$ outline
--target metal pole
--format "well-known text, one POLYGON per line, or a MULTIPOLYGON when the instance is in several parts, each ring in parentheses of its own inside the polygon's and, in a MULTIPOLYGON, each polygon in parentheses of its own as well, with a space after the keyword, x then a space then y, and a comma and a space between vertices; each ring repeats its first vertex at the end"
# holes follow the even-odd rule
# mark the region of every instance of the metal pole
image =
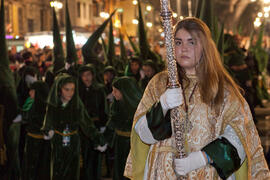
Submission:
MULTIPOLYGON (((175 55, 174 38, 173 34, 172 13, 169 0, 160 0, 161 4, 161 16, 163 20, 162 22, 164 30, 165 38, 165 43, 167 55, 168 73, 169 82, 168 84, 168 88, 176 88, 180 87, 180 85, 178 79, 177 67, 175 55)), ((183 123, 180 122, 180 113, 178 108, 175 108, 171 110, 171 121, 173 122, 173 126, 175 138, 176 146, 178 152, 175 157, 178 158, 182 158, 186 157, 186 154, 184 149, 184 145, 185 139, 184 141, 185 132, 184 128, 183 123)), ((181 176, 177 178, 183 180, 187 179, 186 176, 181 176)))
POLYGON ((192 4, 191 0, 188 0, 188 13, 189 17, 192 17, 192 4))
POLYGON ((178 0, 176 1, 177 5, 177 12, 179 18, 181 15, 181 0, 178 0))

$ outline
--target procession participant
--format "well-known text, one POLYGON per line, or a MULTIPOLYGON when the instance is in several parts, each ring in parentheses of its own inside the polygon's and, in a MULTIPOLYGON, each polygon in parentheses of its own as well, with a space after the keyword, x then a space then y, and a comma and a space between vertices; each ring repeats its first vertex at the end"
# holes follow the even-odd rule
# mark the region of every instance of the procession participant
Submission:
MULTIPOLYGON (((106 96, 104 88, 102 84, 97 83, 95 75, 96 75, 95 70, 93 65, 89 64, 79 67, 79 95, 90 117, 94 122, 95 126, 101 131, 104 131, 107 120, 106 109, 106 96)), ((82 154, 83 164, 81 176, 81 179, 101 179, 102 153, 94 149, 94 145, 84 133, 80 134, 81 140, 82 154)))
POLYGON ((50 178, 50 143, 47 136, 44 136, 40 130, 42 126, 46 110, 46 100, 49 92, 49 88, 47 83, 40 81, 36 81, 30 86, 29 97, 26 102, 24 108, 23 107, 22 119, 25 124, 26 131, 25 144, 24 154, 23 158, 22 175, 22 180, 27 180, 31 179, 33 180, 42 179, 46 180, 50 178))
POLYGON ((145 76, 142 80, 141 78, 140 85, 141 87, 144 91, 146 87, 149 82, 152 78, 157 72, 157 68, 155 63, 152 60, 148 59, 150 60, 146 60, 143 64, 142 69, 145 76))
POLYGON ((163 72, 159 73, 150 81, 134 117, 133 130, 131 136, 131 150, 126 165, 125 175, 133 179, 177 179, 178 176, 183 175, 190 179, 239 179, 268 179, 270 175, 265 159, 259 136, 253 121, 248 105, 241 94, 238 87, 224 68, 214 41, 212 39, 210 30, 204 22, 196 18, 186 18, 177 23, 174 30, 174 39, 177 67, 181 88, 167 89, 168 77, 168 72, 163 72), (172 108, 178 108, 181 125, 183 138, 184 150, 187 155, 185 158, 180 159, 176 157, 177 153, 174 126, 171 121, 170 114, 172 108))
POLYGON ((126 66, 125 73, 124 72, 125 76, 127 76, 134 77, 137 81, 138 83, 139 81, 142 77, 141 76, 141 69, 142 63, 138 56, 134 56, 132 57, 131 57, 129 61, 130 61, 128 65, 126 66))
POLYGON ((93 141, 96 147, 101 150, 106 150, 97 145, 103 145, 104 143, 101 136, 98 132, 85 109, 83 104, 80 99, 78 94, 78 90, 77 81, 73 77, 69 75, 64 73, 57 76, 48 97, 48 104, 46 113, 42 129, 50 137, 52 137, 51 141, 52 145, 51 170, 51 180, 61 179, 70 180, 78 180, 80 176, 80 160, 81 142, 79 133, 82 133, 88 136, 89 139, 93 141))
POLYGON ((135 112, 142 96, 142 91, 134 78, 123 76, 124 77, 116 78, 113 82, 113 95, 115 98, 114 102, 112 103, 110 115, 109 120, 106 127, 105 137, 111 137, 105 139, 111 139, 109 144, 114 147, 114 156, 113 179, 118 180, 127 179, 123 175, 125 164, 130 148, 130 134, 132 126, 133 118, 135 112), (115 135, 109 133, 107 132, 113 132, 115 135))

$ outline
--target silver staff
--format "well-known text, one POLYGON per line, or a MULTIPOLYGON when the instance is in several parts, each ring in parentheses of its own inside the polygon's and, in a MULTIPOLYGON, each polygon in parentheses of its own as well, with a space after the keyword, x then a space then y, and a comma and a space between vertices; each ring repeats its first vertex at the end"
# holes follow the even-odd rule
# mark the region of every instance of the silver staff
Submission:
MULTIPOLYGON (((170 5, 170 0, 160 0, 161 6, 161 16, 163 20, 162 22, 165 36, 165 43, 167 55, 167 61, 168 75, 169 81, 168 88, 176 88, 180 87, 180 85, 178 79, 177 67, 176 63, 175 52, 174 41, 172 19, 172 11, 170 5)), ((178 154, 176 154, 176 158, 182 158, 186 157, 186 154, 184 149, 185 135, 184 124, 180 122, 180 113, 177 107, 171 110, 171 119, 173 123, 175 136, 176 147, 178 151, 178 154)), ((180 179, 186 179, 185 175, 180 177, 180 179)))

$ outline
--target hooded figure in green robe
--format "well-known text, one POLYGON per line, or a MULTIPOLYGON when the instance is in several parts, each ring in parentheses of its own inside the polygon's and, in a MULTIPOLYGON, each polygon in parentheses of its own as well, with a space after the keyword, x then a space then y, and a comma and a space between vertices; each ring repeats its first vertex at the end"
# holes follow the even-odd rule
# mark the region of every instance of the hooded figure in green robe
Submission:
POLYGON ((41 81, 37 81, 31 84, 29 93, 30 97, 26 101, 30 103, 26 103, 23 112, 23 121, 25 122, 25 126, 27 134, 25 138, 25 144, 23 164, 23 175, 22 180, 38 180, 42 179, 46 180, 50 178, 50 142, 45 140, 43 135, 40 130, 42 126, 46 110, 46 100, 49 92, 49 88, 47 83, 41 81))
POLYGON ((45 117, 42 129, 50 137, 52 137, 51 141, 52 145, 51 174, 51 180, 65 179, 66 180, 78 180, 80 176, 80 154, 81 148, 80 137, 79 133, 82 133, 86 136, 93 141, 94 147, 98 146, 99 144, 103 145, 104 143, 101 136, 98 132, 84 107, 84 106, 80 99, 78 94, 78 90, 77 81, 71 76, 67 74, 59 74, 56 78, 54 83, 49 94, 48 101, 47 111, 45 117))
MULTIPOLYGON (((106 96, 104 86, 101 84, 97 83, 96 78, 95 68, 92 64, 88 64, 80 67, 78 73, 79 71, 79 95, 90 117, 94 122, 95 126, 101 131, 105 127, 107 120, 107 113, 106 115, 107 107, 106 96)), ((82 133, 81 136, 82 158, 83 160, 82 174, 81 179, 100 179, 101 177, 102 154, 98 151, 94 149, 94 145, 92 141, 89 141, 88 137, 82 133)))
POLYGON ((106 127, 105 136, 110 145, 114 147, 115 158, 114 161, 114 166, 113 179, 116 180, 128 179, 123 176, 126 161, 130 148, 130 132, 132 127, 133 119, 136 110, 142 96, 142 91, 134 78, 123 76, 124 77, 116 78, 113 82, 113 94, 116 100, 112 103, 111 108, 109 120, 106 127))
POLYGON ((103 73, 103 78, 105 86, 106 92, 106 94, 110 94, 112 91, 112 83, 114 79, 117 75, 117 73, 114 67, 110 66, 106 66, 103 73))
POLYGON ((3 176, 7 176, 6 179, 10 179, 14 180, 19 179, 20 173, 20 167, 18 153, 18 144, 20 128, 20 123, 13 123, 14 120, 19 119, 20 115, 18 115, 19 111, 16 91, 14 77, 9 67, 9 60, 7 50, 5 34, 5 15, 4 0, 1 0, 0 17, 0 103, 3 120, 0 124, 0 132, 2 137, 0 143, 0 160, 4 161, 5 161, 7 157, 7 169, 2 170, 2 166, 0 169, 0 179, 3 179, 3 176))
POLYGON ((253 117, 254 122, 257 123, 257 121, 254 108, 255 108, 255 102, 256 92, 252 82, 253 79, 251 70, 248 66, 246 62, 246 57, 243 50, 239 46, 239 37, 236 35, 233 36, 229 34, 225 34, 225 40, 226 46, 224 60, 225 66, 226 64, 229 69, 230 74, 231 73, 235 80, 238 84, 244 91, 244 97, 248 103, 253 117))
POLYGON ((54 79, 54 78, 57 74, 58 73, 64 70, 65 64, 65 60, 61 37, 56 14, 54 7, 53 10, 53 41, 54 45, 53 50, 53 66, 49 67, 45 75, 45 81, 49 86, 50 87, 52 86, 54 79))
POLYGON ((144 75, 145 75, 143 79, 141 79, 140 83, 140 87, 144 90, 146 87, 148 83, 152 78, 158 71, 157 72, 157 67, 155 63, 151 60, 149 59, 147 60, 143 63, 142 68, 144 75))
POLYGON ((126 66, 124 75, 127 76, 134 77, 138 83, 140 81, 141 77, 140 70, 141 72, 142 61, 139 57, 135 56, 131 57, 127 66, 126 66))

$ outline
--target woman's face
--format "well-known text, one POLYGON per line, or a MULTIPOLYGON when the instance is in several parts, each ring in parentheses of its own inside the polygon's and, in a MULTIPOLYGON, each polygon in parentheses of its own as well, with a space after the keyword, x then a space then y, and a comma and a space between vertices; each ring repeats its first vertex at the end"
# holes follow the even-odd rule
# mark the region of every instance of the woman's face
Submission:
POLYGON ((86 71, 81 74, 81 78, 86 87, 90 87, 92 83, 93 79, 93 75, 91 71, 86 71))
POLYGON ((72 98, 74 94, 75 90, 75 84, 70 82, 71 83, 67 83, 62 87, 61 92, 61 99, 63 103, 65 103, 69 102, 72 98))
POLYGON ((139 70, 140 66, 138 62, 134 61, 132 62, 131 63, 131 71, 133 74, 137 74, 139 70))
POLYGON ((154 75, 155 71, 151 66, 147 65, 143 65, 142 68, 144 73, 146 77, 150 78, 154 75))
POLYGON ((116 100, 118 100, 118 101, 122 99, 123 97, 121 92, 119 91, 121 90, 116 89, 118 88, 112 87, 113 89, 112 93, 116 100))
POLYGON ((30 98, 33 99, 35 98, 35 89, 30 89, 29 94, 30 98))
POLYGON ((195 36, 192 37, 190 33, 184 29, 179 29, 176 34, 175 39, 175 48, 176 60, 179 65, 185 70, 187 74, 196 74, 196 70, 195 68, 196 66, 199 62, 202 55, 202 46, 200 40, 197 36, 193 37, 195 36))

